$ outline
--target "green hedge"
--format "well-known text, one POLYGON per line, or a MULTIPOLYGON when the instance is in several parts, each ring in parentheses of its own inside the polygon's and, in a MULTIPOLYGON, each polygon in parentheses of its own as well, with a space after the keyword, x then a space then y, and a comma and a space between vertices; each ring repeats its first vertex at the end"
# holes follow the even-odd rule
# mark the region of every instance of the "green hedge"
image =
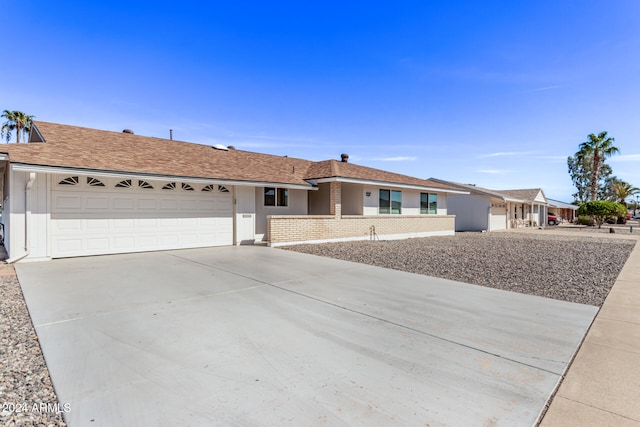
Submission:
POLYGON ((582 216, 578 216, 575 220, 575 223, 579 225, 593 226, 594 224, 589 216, 583 215, 582 216))

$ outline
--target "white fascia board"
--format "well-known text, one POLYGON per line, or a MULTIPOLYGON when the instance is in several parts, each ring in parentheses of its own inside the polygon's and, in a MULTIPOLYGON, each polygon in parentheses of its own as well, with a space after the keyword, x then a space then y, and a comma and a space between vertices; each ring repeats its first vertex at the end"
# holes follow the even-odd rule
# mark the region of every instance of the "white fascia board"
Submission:
POLYGON ((470 192, 461 190, 442 189, 442 188, 404 184, 389 182, 385 181, 367 180, 339 177, 333 177, 329 178, 325 178, 314 180, 317 183, 340 182, 370 185, 398 188, 413 189, 427 191, 456 194, 470 194, 470 192))
POLYGON ((35 165, 16 163, 12 163, 11 167, 13 171, 59 174, 68 174, 89 175, 97 177, 112 178, 127 177, 127 178, 151 180, 180 180, 193 183, 208 184, 214 183, 218 184, 255 187, 274 187, 307 190, 313 191, 318 189, 310 185, 295 184, 271 182, 247 181, 224 179, 191 177, 187 176, 167 175, 163 175, 144 173, 138 173, 77 168, 35 165))
POLYGON ((563 202, 557 201, 551 199, 547 199, 548 201, 548 206, 553 207, 565 209, 569 209, 576 210, 580 207, 575 205, 574 205, 563 202))
POLYGON ((507 201, 517 203, 529 203, 526 200, 520 199, 511 198, 505 197, 504 200, 507 201))
POLYGON ((511 201, 514 199, 510 199, 498 193, 491 192, 489 191, 485 191, 478 189, 473 189, 469 188, 469 194, 476 194, 484 196, 487 196, 500 199, 504 201, 511 201))

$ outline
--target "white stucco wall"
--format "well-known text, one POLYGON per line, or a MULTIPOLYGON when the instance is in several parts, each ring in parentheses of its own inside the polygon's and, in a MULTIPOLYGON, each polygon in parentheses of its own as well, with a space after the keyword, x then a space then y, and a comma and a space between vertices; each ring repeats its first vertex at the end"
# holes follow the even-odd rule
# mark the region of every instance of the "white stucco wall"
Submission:
POLYGON ((256 222, 256 239, 261 240, 264 236, 267 230, 267 222, 266 217, 269 215, 307 215, 308 211, 308 190, 302 190, 288 189, 288 206, 285 207, 281 206, 264 206, 264 187, 255 187, 255 194, 256 222))
POLYGON ((322 183, 318 185, 318 190, 308 192, 308 215, 330 215, 330 187, 329 183, 322 183))
POLYGON ((4 199, 2 203, 2 208, 3 212, 2 216, 3 232, 4 245, 8 253, 10 245, 10 232, 9 234, 10 226, 10 206, 11 204, 9 196, 10 192, 10 187, 9 187, 11 180, 9 172, 8 161, 5 169, 3 187, 3 195, 4 199))
POLYGON ((38 173, 30 190, 26 191, 27 183, 29 179, 29 173, 23 172, 16 172, 12 170, 9 187, 11 198, 8 209, 9 219, 9 225, 8 232, 11 236, 6 247, 12 260, 29 253, 27 259, 47 258, 49 254, 48 240, 49 234, 48 226, 50 217, 49 174, 38 173), (27 195, 30 201, 29 212, 27 212, 27 195))
POLYGON ((363 215, 363 200, 365 196, 362 184, 342 183, 341 197, 342 213, 344 215, 363 215))
POLYGON ((378 215, 379 198, 378 187, 370 186, 363 186, 364 201, 363 208, 363 215, 367 216, 368 215, 378 215), (366 194, 367 192, 371 194, 368 197, 366 194))
POLYGON ((456 231, 480 231, 489 229, 489 219, 490 197, 478 195, 448 195, 447 200, 449 214, 456 215, 455 227, 456 231))

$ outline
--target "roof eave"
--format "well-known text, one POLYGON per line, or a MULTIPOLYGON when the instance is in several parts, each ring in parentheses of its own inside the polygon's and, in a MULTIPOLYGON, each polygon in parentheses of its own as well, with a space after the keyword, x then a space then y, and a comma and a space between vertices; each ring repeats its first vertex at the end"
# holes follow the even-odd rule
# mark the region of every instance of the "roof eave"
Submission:
POLYGON ((14 171, 25 172, 33 172, 63 174, 72 173, 83 175, 92 175, 98 177, 122 177, 124 176, 139 179, 177 180, 176 179, 199 183, 223 183, 227 185, 233 185, 257 187, 278 187, 291 189, 314 190, 318 190, 312 184, 299 184, 282 182, 238 180, 222 178, 171 175, 137 172, 109 170, 104 170, 85 168, 79 168, 59 166, 41 165, 15 162, 11 164, 14 171))
POLYGON ((446 189, 430 186, 423 186, 411 184, 407 184, 388 181, 372 180, 342 177, 328 177, 324 178, 314 179, 313 182, 318 183, 340 182, 379 186, 383 185, 391 187, 400 188, 423 190, 456 194, 469 194, 469 192, 451 189, 446 189))

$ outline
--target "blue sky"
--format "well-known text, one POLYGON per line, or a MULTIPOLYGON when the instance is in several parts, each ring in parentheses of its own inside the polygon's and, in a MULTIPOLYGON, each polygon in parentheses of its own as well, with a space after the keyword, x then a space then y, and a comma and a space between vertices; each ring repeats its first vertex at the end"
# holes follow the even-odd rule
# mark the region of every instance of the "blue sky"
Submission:
POLYGON ((573 190, 565 161, 591 133, 607 130, 622 153, 608 160, 616 176, 640 187, 640 3, 636 0, 596 1, 441 1, 349 2, 251 1, 243 2, 161 1, 57 2, 23 0, 2 5, 5 18, 0 27, 6 46, 0 88, 0 109, 21 110, 41 120, 119 131, 128 127, 141 135, 168 137, 171 128, 176 139, 200 143, 233 145, 240 149, 317 160, 336 158, 346 151, 352 162, 424 178, 435 177, 497 189, 542 187, 549 198, 570 201, 573 190))

